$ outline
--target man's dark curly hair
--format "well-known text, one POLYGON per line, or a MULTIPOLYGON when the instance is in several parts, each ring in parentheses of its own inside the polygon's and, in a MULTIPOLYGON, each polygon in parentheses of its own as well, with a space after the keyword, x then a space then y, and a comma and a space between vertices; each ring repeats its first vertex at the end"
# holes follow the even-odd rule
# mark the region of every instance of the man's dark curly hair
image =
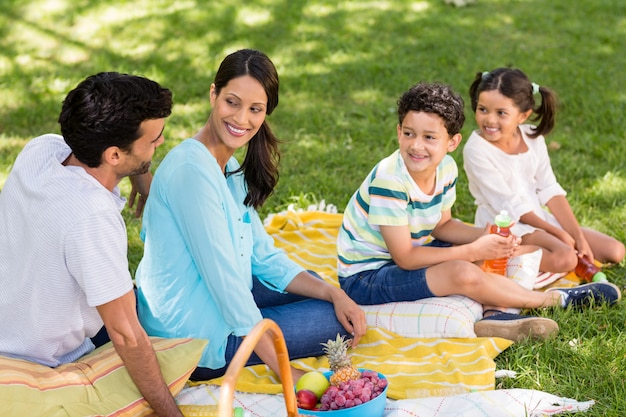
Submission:
POLYGON ((143 135, 139 127, 143 121, 164 118, 171 114, 172 104, 172 94, 170 90, 147 78, 114 72, 104 72, 88 77, 70 91, 63 102, 62 109, 58 120, 64 139, 78 160, 90 167, 98 167, 101 163, 102 154, 108 147, 115 146, 126 152, 131 150, 133 142, 143 135))
POLYGON ((461 96, 453 91, 449 86, 441 83, 429 83, 424 82, 416 84, 412 87, 401 96, 397 102, 398 108, 397 110, 400 124, 402 124, 407 114, 412 111, 438 114, 443 120, 449 136, 452 136, 460 132, 465 120, 464 111, 464 102, 461 96))

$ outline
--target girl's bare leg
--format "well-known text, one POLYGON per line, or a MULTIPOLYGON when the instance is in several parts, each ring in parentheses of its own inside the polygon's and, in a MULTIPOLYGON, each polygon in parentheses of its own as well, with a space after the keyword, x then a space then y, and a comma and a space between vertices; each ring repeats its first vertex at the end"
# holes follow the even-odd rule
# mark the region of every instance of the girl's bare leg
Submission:
POLYGON ((586 228, 582 228, 584 234, 594 254, 594 256, 600 263, 619 263, 624 259, 626 250, 623 243, 609 236, 598 231, 586 228))
POLYGON ((532 233, 522 236, 522 245, 531 245, 540 248, 543 252, 539 270, 545 272, 569 272, 574 270, 578 261, 577 255, 575 249, 571 247, 553 235, 541 230, 537 230, 532 233))

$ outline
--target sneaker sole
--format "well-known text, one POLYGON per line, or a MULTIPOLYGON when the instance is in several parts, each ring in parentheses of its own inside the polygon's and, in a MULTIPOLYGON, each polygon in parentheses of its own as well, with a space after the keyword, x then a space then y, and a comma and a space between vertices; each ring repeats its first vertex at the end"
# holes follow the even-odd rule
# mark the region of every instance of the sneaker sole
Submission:
POLYGON ((475 323, 474 329, 477 337, 498 337, 518 342, 529 338, 533 340, 544 340, 557 334, 559 330, 558 324, 551 319, 539 317, 533 317, 517 320, 482 320, 475 323))

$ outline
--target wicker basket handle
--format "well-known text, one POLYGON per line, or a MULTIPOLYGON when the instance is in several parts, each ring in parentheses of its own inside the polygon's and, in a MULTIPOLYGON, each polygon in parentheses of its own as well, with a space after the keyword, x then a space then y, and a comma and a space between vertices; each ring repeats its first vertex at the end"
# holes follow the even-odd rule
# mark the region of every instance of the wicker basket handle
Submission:
POLYGON ((278 361, 287 412, 287 417, 294 417, 298 416, 295 394, 288 353, 285 341, 281 330, 277 324, 272 320, 268 319, 264 319, 257 323, 251 331, 244 339, 234 356, 228 367, 223 379, 222 388, 220 392, 218 417, 232 417, 233 400, 236 382, 239 375, 262 335, 268 331, 272 337, 275 351, 278 361))

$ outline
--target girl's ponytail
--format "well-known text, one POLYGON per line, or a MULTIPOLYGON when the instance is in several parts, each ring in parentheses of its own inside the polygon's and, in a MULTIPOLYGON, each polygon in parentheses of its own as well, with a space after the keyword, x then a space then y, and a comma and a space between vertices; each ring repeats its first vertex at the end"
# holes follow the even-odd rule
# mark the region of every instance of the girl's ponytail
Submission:
POLYGON ((541 135, 546 135, 551 132, 555 125, 556 112, 558 105, 558 100, 556 94, 550 89, 533 83, 533 89, 536 89, 541 96, 541 103, 533 109, 534 116, 530 117, 533 122, 540 121, 533 130, 533 133, 528 136, 534 138, 535 138, 541 135))

